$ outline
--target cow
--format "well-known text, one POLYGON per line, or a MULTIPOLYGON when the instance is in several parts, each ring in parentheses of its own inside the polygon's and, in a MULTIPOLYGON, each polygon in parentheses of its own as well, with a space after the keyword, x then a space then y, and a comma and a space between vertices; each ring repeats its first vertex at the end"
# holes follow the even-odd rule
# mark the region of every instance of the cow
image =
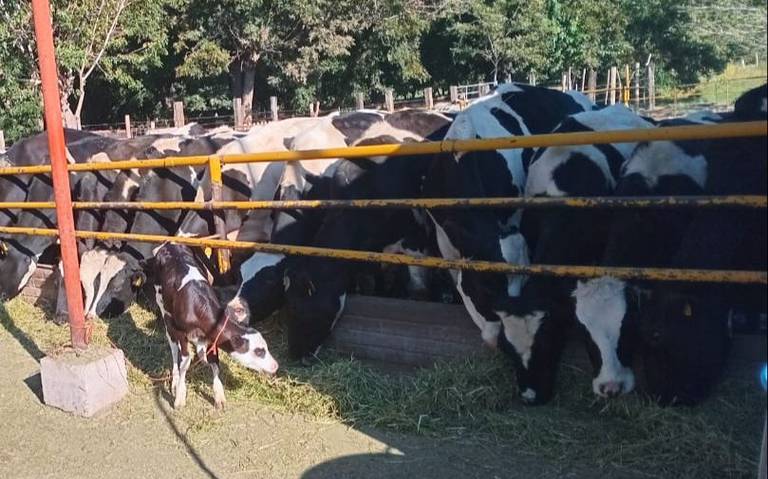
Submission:
POLYGON ((277 372, 278 364, 269 352, 266 341, 257 330, 243 325, 247 320, 247 313, 236 317, 227 317, 211 284, 205 267, 189 247, 171 243, 165 243, 155 249, 155 254, 147 268, 153 272, 157 303, 160 309, 172 358, 172 378, 171 387, 174 397, 174 408, 179 409, 185 405, 187 392, 186 377, 193 356, 188 349, 188 343, 192 342, 201 361, 205 361, 210 365, 213 375, 214 404, 217 409, 222 409, 225 403, 224 388, 219 376, 219 366, 218 349, 223 350, 245 367, 272 375, 277 372))
MULTIPOLYGON (((289 355, 305 362, 314 356, 343 312, 346 296, 359 265, 328 258, 298 257, 288 259, 288 268, 284 277, 288 323, 287 328, 289 355)), ((318 247, 396 252, 423 256, 423 228, 419 220, 419 215, 410 210, 382 211, 339 210, 328 213, 310 244, 318 247)), ((411 198, 420 196, 422 179, 430 163, 430 158, 422 156, 399 156, 387 158, 374 158, 354 161, 344 160, 337 166, 332 179, 330 197, 336 199, 385 198, 411 198)), ((407 110, 387 115, 382 124, 375 124, 353 144, 359 146, 419 141, 441 141, 452 119, 440 113, 407 110)), ((414 285, 424 287, 423 269, 410 269, 414 285)))
MULTIPOLYGON (((283 276, 286 257, 282 255, 257 252, 249 257, 240 267, 241 279, 237 293, 227 306, 237 308, 248 307, 253 321, 263 320, 283 306, 284 298, 283 276)), ((383 121, 384 115, 378 112, 364 111, 328 117, 286 141, 286 147, 292 150, 302 150, 318 148, 345 147, 358 140, 363 133, 373 125, 383 121)), ((292 161, 286 163, 279 181, 277 199, 282 200, 321 199, 329 197, 330 179, 340 159, 326 159, 324 160, 292 161)), ((306 244, 318 228, 324 213, 317 210, 276 211, 269 236, 270 241, 281 244, 306 244)))
MULTIPOLYGON (((528 279, 523 289, 518 312, 504 322, 505 330, 517 327, 517 333, 510 337, 514 351, 524 351, 524 345, 531 345, 527 363, 520 359, 535 380, 527 395, 530 402, 546 402, 552 395, 558 355, 564 345, 570 321, 574 314, 571 295, 578 296, 576 312, 577 324, 583 334, 594 370, 593 390, 598 396, 609 397, 632 391, 635 381, 631 366, 631 349, 615 343, 621 332, 605 322, 606 310, 612 306, 607 303, 586 307, 590 301, 602 301, 595 288, 577 287, 574 279, 536 276, 528 279)), ((635 149, 636 143, 620 143, 540 148, 535 154, 529 169, 525 190, 526 197, 611 196, 620 176, 621 169, 635 149)), ((601 259, 613 213, 607 211, 561 209, 542 211, 530 210, 523 212, 522 229, 526 240, 532 251, 531 260, 533 264, 593 264, 601 259)), ((621 104, 594 111, 587 111, 569 116, 552 132, 559 133, 654 128, 651 124, 621 104)))
MULTIPOLYGON (((710 285, 660 284, 655 286, 642 281, 624 281, 605 277, 579 283, 575 297, 577 310, 588 310, 591 306, 579 289, 592 292, 613 308, 602 308, 602 322, 621 333, 610 340, 609 348, 620 349, 639 341, 639 351, 643 361, 647 389, 662 405, 674 402, 692 404, 702 399, 715 379, 727 353, 727 344, 723 341, 727 314, 726 306, 744 302, 744 298, 754 296, 764 301, 764 290, 755 295, 747 295, 742 288, 734 295, 731 287, 710 285)), ((626 212, 615 217, 608 233, 607 244, 600 263, 609 266, 728 268, 754 269, 756 265, 765 265, 765 250, 755 251, 754 244, 765 244, 765 218, 754 217, 752 213, 712 211, 659 210, 626 212)), ((765 139, 736 139, 723 140, 662 141, 638 144, 630 159, 624 166, 614 194, 621 196, 727 194, 765 194, 765 139)), ((723 122, 753 120, 758 106, 749 107, 743 98, 762 98, 753 91, 743 95, 732 115, 723 115, 723 122)), ((688 119, 661 121, 660 125, 697 124, 688 119)))
MULTIPOLYGON (((501 84, 491 94, 477 100, 457 115, 446 135, 446 139, 472 139, 549 133, 569 115, 591 110, 595 107, 586 97, 576 92, 563 92, 521 84, 501 84)), ((491 347, 497 347, 517 358, 517 374, 521 397, 528 402, 542 401, 535 392, 535 378, 530 375, 526 366, 530 358, 532 343, 521 338, 530 337, 526 330, 542 318, 525 318, 522 324, 515 315, 524 277, 468 271, 452 271, 455 286, 470 316, 480 330, 482 339, 491 347)), ((529 165, 535 153, 534 148, 436 155, 426 176, 424 186, 424 197, 517 197, 523 194, 529 165)), ((442 257, 449 259, 473 259, 526 265, 529 261, 527 244, 520 231, 520 212, 513 209, 477 210, 431 210, 428 214, 435 227, 438 248, 442 257)))

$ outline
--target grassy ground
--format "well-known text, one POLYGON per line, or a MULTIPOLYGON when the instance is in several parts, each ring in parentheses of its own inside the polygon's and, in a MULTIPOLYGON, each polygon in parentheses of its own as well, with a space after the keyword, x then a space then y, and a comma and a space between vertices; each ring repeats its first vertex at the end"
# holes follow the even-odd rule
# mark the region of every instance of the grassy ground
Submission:
MULTIPOLYGON (((631 471, 635 475, 654 477, 753 477, 765 410, 765 396, 755 381, 755 365, 735 365, 713 398, 695 409, 675 408, 661 409, 637 394, 613 402, 595 401, 589 387, 590 376, 579 367, 565 365, 560 375, 560 392, 551 405, 535 408, 522 407, 515 398, 515 388, 509 365, 501 358, 475 358, 446 363, 410 374, 394 374, 377 371, 357 361, 328 353, 312 368, 283 364, 278 378, 270 379, 255 375, 224 358, 224 380, 229 402, 258 404, 283 412, 306 414, 318 419, 339 420, 356 428, 375 428, 443 439, 492 441, 511 446, 525 455, 566 464, 631 471)), ((94 343, 101 344, 113 343, 123 349, 130 363, 129 373, 132 389, 143 390, 165 385, 170 359, 166 340, 153 312, 134 305, 125 316, 95 325, 94 343)), ((68 331, 45 320, 45 313, 17 299, 0 308, 0 323, 17 337, 29 338, 26 347, 48 352, 68 342, 68 331)), ((184 416, 192 433, 215 433, 224 419, 205 414, 184 416)), ((191 394, 210 399, 210 373, 200 366, 189 374, 191 394)), ((278 320, 270 320, 262 326, 277 359, 284 357, 285 345, 278 320)))

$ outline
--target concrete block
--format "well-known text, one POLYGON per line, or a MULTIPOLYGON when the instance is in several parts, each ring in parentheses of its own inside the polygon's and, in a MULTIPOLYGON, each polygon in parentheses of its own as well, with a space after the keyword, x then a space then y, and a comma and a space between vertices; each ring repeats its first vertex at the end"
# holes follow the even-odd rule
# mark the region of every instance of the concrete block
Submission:
POLYGON ((117 349, 92 347, 84 352, 76 352, 70 349, 58 354, 41 358, 41 377, 44 403, 77 415, 89 417, 120 401, 128 393, 127 371, 123 352, 117 349))

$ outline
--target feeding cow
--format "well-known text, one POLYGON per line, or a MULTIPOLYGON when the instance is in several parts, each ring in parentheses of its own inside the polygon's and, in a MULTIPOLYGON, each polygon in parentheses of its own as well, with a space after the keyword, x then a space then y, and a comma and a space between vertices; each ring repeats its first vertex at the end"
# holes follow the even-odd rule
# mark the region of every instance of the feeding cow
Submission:
MULTIPOLYGON (((287 298, 289 354, 295 358, 306 358, 315 354, 343 312, 346 295, 360 265, 327 258, 304 257, 291 259, 284 279, 287 298)), ((424 240, 423 229, 413 211, 367 211, 352 210, 329 212, 311 242, 313 246, 330 248, 408 252, 423 256, 424 240), (417 250, 406 251, 409 245, 417 250)), ((386 198, 410 198, 419 196, 423 177, 430 163, 430 159, 422 156, 395 157, 352 161, 344 160, 337 166, 332 179, 330 195, 335 199, 386 198)), ((450 123, 450 118, 438 113, 416 111, 402 111, 386 116, 383 123, 374 125, 352 144, 357 146, 442 139, 450 123)), ((413 283, 417 286, 424 281, 422 268, 410 269, 413 283)))
MULTIPOLYGON (((452 271, 456 287, 469 314, 480 329, 483 340, 492 347, 499 346, 517 359, 518 384, 523 398, 531 402, 542 401, 536 390, 543 390, 538 384, 555 365, 529 364, 533 346, 531 334, 541 317, 522 318, 516 315, 519 310, 518 300, 523 282, 523 277, 471 271, 452 271)), ((474 102, 456 117, 446 135, 447 139, 470 139, 550 133, 566 116, 593 109, 593 105, 586 97, 575 92, 564 93, 544 88, 518 84, 505 84, 498 87, 493 93, 474 102)), ((461 153, 437 156, 425 178, 424 197, 516 197, 522 195, 529 165, 535 153, 532 149, 505 150, 461 153)), ((513 209, 477 210, 436 210, 429 212, 435 227, 440 254, 447 259, 469 259, 528 264, 527 244, 520 232, 520 212, 513 209)))
POLYGON ((214 402, 217 409, 223 408, 225 402, 224 389, 219 376, 220 371, 218 349, 223 350, 245 367, 270 374, 276 373, 279 365, 270 354, 265 340, 257 330, 243 325, 247 320, 247 313, 234 317, 228 317, 208 279, 208 272, 189 247, 170 243, 165 243, 156 249, 156 253, 148 268, 155 276, 156 300, 161 312, 172 357, 172 379, 171 388, 174 394, 174 407, 178 409, 186 405, 186 375, 193 357, 188 348, 189 342, 193 343, 200 360, 205 361, 210 365, 213 375, 214 402))
MULTIPOLYGON (((704 397, 723 363, 727 349, 726 329, 727 307, 743 301, 750 296, 743 287, 734 294, 732 287, 717 285, 660 284, 653 286, 641 281, 621 281, 614 278, 599 278, 579 283, 575 295, 577 312, 600 311, 592 316, 619 334, 604 338, 610 350, 630 347, 639 337, 648 391, 662 403, 675 401, 692 404, 704 397), (601 298, 599 303, 579 291, 591 293, 591 298, 601 298)), ((601 263, 608 266, 620 266, 749 269, 765 264, 765 218, 751 213, 706 210, 698 213, 682 210, 637 210, 616 215, 611 225, 601 263), (758 243, 763 250, 754 250, 758 243)), ((765 194, 765 139, 735 139, 724 140, 663 141, 639 144, 624 168, 614 193, 620 196, 727 194, 765 194)), ((751 113, 743 114, 743 101, 732 115, 724 115, 722 122, 754 119, 751 113)), ((660 122, 660 126, 696 123, 686 119, 660 122)), ((756 297, 764 301, 764 291, 760 290, 756 297)))
MULTIPOLYGON (((576 322, 583 332, 594 371, 593 390, 598 396, 608 397, 632 391, 635 381, 631 366, 631 350, 627 345, 619 343, 620 325, 606 319, 618 305, 603 300, 600 287, 587 287, 571 279, 538 276, 529 278, 524 287, 519 311, 504 322, 505 329, 517 327, 518 333, 511 336, 512 340, 532 345, 528 366, 536 379, 536 387, 531 387, 530 399, 546 402, 552 394, 556 366, 573 313, 571 295, 577 296, 576 322)), ((525 196, 608 196, 612 194, 623 166, 633 152, 636 143, 620 143, 542 148, 538 150, 531 163, 525 189, 525 196)), ((606 211, 559 209, 542 211, 528 210, 523 215, 523 232, 533 252, 531 261, 536 264, 594 264, 601 258, 613 212, 606 211)), ((620 104, 599 110, 580 113, 568 117, 555 129, 555 133, 653 128, 651 124, 620 104)))

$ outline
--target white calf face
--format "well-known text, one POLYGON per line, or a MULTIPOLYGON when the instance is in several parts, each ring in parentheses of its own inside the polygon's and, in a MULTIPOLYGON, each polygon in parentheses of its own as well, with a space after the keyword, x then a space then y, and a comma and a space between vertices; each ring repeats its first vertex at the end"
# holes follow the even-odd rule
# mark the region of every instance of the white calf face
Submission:
POLYGON ((579 281, 573 295, 576 299, 576 315, 578 320, 586 329, 591 340, 598 349, 600 363, 598 373, 593 381, 593 392, 600 397, 611 397, 630 392, 635 387, 634 373, 620 361, 618 354, 619 342, 622 326, 627 310, 624 282, 610 277, 601 277, 584 282, 579 281))
POLYGON ((234 359, 247 368, 266 373, 271 375, 277 372, 279 365, 269 352, 267 344, 262 335, 258 332, 254 330, 250 332, 240 336, 242 343, 234 350, 230 354, 234 359))

